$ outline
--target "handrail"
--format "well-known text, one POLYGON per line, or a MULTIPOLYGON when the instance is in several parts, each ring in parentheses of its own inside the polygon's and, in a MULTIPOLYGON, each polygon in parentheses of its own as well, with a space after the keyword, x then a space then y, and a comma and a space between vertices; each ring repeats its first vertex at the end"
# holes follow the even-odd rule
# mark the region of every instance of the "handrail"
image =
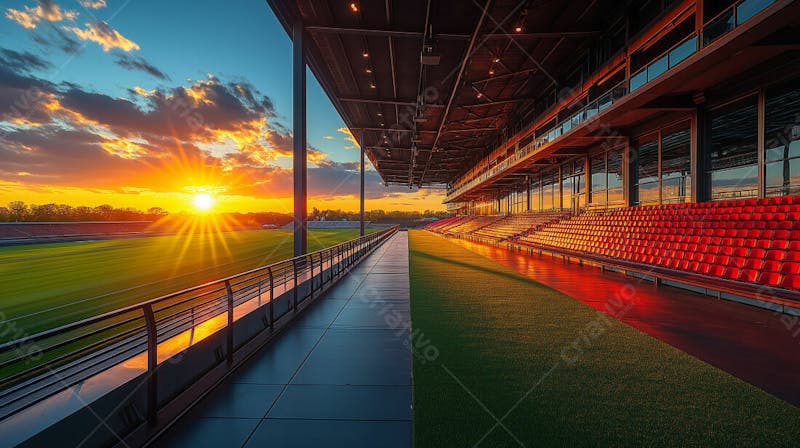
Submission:
MULTIPOLYGON (((257 309, 264 309, 266 323, 270 329, 281 316, 276 315, 273 301, 281 295, 290 293, 289 310, 296 310, 299 302, 316 297, 315 292, 320 291, 378 245, 398 231, 399 226, 390 228, 300 256, 280 261, 171 293, 0 344, 0 368, 6 373, 0 380, 0 414, 8 415, 51 395, 120 362, 143 353, 147 354, 149 375, 154 373, 158 359, 158 343, 217 317, 226 315, 227 321, 218 331, 226 331, 225 357, 230 364, 235 350, 233 334, 234 312, 237 306, 258 299, 257 309), (297 292, 299 284, 307 285, 301 298, 297 292), (269 302, 261 297, 268 292, 269 302)), ((148 414, 158 407, 148 406, 148 414)))
POLYGON ((261 271, 267 271, 272 268, 330 250, 331 248, 368 238, 379 233, 386 232, 392 229, 388 229, 381 232, 364 236, 338 245, 325 248, 300 256, 276 262, 237 274, 208 282, 164 295, 92 317, 81 320, 12 341, 0 344, 0 351, 46 337, 53 336, 61 333, 137 310, 149 304, 154 304, 192 292, 201 290, 213 285, 219 285, 224 287, 225 282, 246 276, 261 271))

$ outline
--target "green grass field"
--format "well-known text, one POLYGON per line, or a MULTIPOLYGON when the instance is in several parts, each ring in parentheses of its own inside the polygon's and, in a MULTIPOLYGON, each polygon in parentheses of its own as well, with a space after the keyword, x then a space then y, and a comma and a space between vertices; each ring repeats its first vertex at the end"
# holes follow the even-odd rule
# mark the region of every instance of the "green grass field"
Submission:
MULTIPOLYGON (((291 257, 293 240, 291 230, 256 230, 206 234, 174 235, 86 242, 76 242, 0 247, 0 311, 4 320, 14 320, 16 330, 31 334, 51 327, 94 315, 291 257), (64 307, 52 312, 41 312, 55 307, 64 307)), ((358 230, 309 230, 309 251, 316 250, 358 237, 358 230)))
POLYGON ((601 317, 594 309, 426 231, 410 232, 411 310, 415 348, 423 341, 439 351, 420 349, 413 362, 414 394, 414 438, 416 447, 497 447, 540 446, 796 446, 800 436, 800 410, 787 403, 612 318, 601 317))

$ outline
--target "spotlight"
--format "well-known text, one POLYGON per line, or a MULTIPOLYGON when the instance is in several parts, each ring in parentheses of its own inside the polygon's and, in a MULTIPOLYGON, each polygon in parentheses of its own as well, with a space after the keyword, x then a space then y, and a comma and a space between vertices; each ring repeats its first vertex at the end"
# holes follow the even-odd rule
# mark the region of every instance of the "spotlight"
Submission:
POLYGON ((350 10, 354 13, 357 13, 359 10, 358 6, 355 2, 351 2, 349 5, 350 10))
POLYGON ((366 50, 362 52, 362 57, 364 58, 368 58, 369 56, 369 54, 366 50))
POLYGON ((373 72, 374 71, 370 68, 366 68, 368 69, 365 69, 365 72, 368 74, 372 74, 373 72))
POLYGON ((488 73, 489 73, 490 76, 492 76, 496 73, 495 72, 493 69, 490 69, 488 73))

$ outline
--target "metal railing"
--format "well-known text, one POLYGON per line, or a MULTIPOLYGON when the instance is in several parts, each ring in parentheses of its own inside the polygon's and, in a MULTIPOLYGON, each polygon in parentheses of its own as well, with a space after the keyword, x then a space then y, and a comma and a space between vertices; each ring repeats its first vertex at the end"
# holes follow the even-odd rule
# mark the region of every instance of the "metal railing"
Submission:
POLYGON ((516 152, 495 166, 472 178, 458 183, 446 193, 448 197, 457 196, 490 178, 506 170, 524 158, 553 142, 609 107, 622 98, 627 95, 627 81, 622 81, 595 100, 563 120, 543 134, 538 136, 529 144, 519 148, 516 152))
POLYGON ((505 160, 481 173, 472 175, 468 174, 454 184, 447 192, 448 199, 458 196, 477 185, 509 168, 517 161, 560 137, 610 106, 616 101, 640 88, 679 64, 693 54, 723 35, 746 22, 773 4, 777 0, 740 0, 727 8, 708 21, 700 31, 694 32, 678 43, 659 55, 630 77, 584 108, 577 113, 562 121, 542 135, 536 137, 535 141, 515 153, 505 160))
MULTIPOLYGON (((224 347, 214 353, 217 363, 227 362, 230 366, 237 349, 254 338, 258 334, 234 334, 234 321, 258 312, 262 323, 260 330, 272 329, 278 319, 298 309, 298 304, 309 299, 346 272, 349 268, 398 231, 397 226, 298 257, 275 263, 45 331, 0 345, 0 418, 3 418, 103 371, 137 357, 146 356, 147 400, 147 417, 153 418, 165 397, 159 397, 157 366, 182 352, 187 347, 173 348, 158 346, 190 331, 193 345, 203 339, 194 332, 203 327, 207 337, 225 331, 224 347)), ((204 372, 186 372, 187 377, 204 372)))

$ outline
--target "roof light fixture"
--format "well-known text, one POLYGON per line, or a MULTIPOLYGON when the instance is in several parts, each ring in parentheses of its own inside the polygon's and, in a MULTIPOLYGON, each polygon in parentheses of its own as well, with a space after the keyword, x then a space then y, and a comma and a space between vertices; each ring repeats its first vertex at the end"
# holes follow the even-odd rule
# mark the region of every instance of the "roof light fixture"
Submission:
POLYGON ((515 24, 514 28, 514 32, 517 33, 522 33, 524 30, 525 22, 528 14, 528 10, 527 9, 523 9, 521 13, 519 21, 515 24))
POLYGON ((349 5, 350 10, 354 13, 357 13, 359 10, 358 6, 355 2, 351 2, 349 5))

